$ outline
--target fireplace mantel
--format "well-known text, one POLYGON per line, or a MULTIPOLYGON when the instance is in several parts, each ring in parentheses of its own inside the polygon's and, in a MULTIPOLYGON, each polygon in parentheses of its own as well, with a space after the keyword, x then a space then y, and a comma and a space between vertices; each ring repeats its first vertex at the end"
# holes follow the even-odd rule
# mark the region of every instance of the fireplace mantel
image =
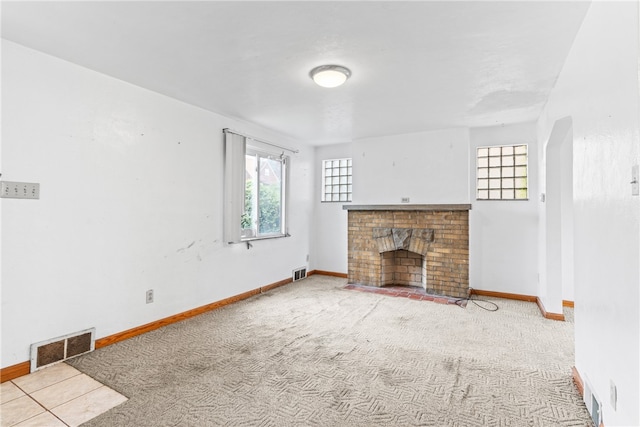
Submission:
POLYGON ((343 205, 343 210, 352 211, 467 211, 471 210, 472 206, 471 204, 390 204, 386 205, 343 205))

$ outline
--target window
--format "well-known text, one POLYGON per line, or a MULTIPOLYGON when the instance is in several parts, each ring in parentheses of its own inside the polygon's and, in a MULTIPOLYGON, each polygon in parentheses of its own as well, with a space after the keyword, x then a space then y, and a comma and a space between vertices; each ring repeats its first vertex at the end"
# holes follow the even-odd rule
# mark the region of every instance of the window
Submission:
POLYGON ((224 239, 229 244, 238 243, 249 240, 288 236, 287 229, 287 193, 289 157, 284 155, 282 150, 275 151, 271 144, 260 142, 225 129, 225 165, 224 177, 225 181, 224 202, 224 239))
POLYGON ((322 177, 322 202, 348 202, 352 201, 352 159, 348 158, 342 159, 323 160, 322 177))
POLYGON ((242 237, 245 239, 267 237, 282 236, 286 234, 284 225, 285 213, 285 195, 286 157, 259 152, 248 148, 245 158, 245 167, 246 171, 245 178, 244 207, 241 220, 242 237))
POLYGON ((527 145, 513 145, 506 146, 478 147, 477 152, 477 200, 528 200, 527 155, 527 145))

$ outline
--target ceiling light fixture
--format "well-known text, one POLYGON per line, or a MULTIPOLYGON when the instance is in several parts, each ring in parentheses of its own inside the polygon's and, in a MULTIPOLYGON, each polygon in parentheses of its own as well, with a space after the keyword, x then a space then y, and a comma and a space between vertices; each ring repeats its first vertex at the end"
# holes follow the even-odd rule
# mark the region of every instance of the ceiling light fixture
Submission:
POLYGON ((309 74, 317 85, 327 88, 331 88, 339 86, 346 82, 346 81, 351 75, 351 71, 345 67, 337 65, 322 65, 312 69, 309 74))

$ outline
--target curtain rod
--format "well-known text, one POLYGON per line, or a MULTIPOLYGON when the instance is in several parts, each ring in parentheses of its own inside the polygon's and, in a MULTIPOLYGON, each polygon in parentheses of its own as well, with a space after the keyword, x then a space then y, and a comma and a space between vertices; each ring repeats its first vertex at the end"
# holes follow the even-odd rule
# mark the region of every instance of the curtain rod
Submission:
POLYGON ((224 128, 223 131, 225 133, 230 133, 245 137, 245 138, 249 138, 258 142, 275 147, 291 152, 295 154, 299 153, 299 149, 293 149, 288 147, 275 144, 259 139, 249 135, 238 132, 228 128, 224 128))

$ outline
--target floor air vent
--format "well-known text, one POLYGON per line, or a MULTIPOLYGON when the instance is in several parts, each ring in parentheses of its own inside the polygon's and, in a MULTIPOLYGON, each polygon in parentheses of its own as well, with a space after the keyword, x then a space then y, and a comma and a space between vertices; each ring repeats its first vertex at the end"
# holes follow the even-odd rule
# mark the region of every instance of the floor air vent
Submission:
POLYGON ((32 372, 47 366, 94 350, 95 346, 95 327, 85 330, 60 337, 32 344, 30 353, 31 355, 30 361, 31 365, 30 370, 32 372))
POLYGON ((303 279, 307 277, 307 271, 306 267, 303 267, 293 270, 293 280, 295 283, 295 281, 303 279))

